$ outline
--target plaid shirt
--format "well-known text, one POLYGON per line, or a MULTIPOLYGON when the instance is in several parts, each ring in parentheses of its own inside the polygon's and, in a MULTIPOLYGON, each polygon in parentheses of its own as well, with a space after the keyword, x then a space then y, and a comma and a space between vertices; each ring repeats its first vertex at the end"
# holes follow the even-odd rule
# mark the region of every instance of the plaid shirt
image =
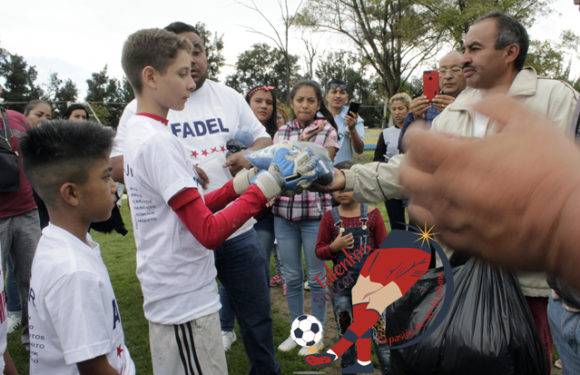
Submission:
MULTIPOLYGON (((274 215, 293 221, 320 219, 326 211, 331 210, 331 195, 317 192, 303 191, 302 193, 291 197, 281 197, 277 198, 272 208, 272 211, 274 215)), ((310 139, 309 141, 328 147, 334 147, 338 149, 337 132, 330 124, 326 123, 323 129, 310 139)), ((295 119, 280 128, 274 138, 274 143, 285 140, 298 141, 299 137, 303 130, 295 119)), ((316 120, 319 121, 327 121, 323 120, 316 120)))

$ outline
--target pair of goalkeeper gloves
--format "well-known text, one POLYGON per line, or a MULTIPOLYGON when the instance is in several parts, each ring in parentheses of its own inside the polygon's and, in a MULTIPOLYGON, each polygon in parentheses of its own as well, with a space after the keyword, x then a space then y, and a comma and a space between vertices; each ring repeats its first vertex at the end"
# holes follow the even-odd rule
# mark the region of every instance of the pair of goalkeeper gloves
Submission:
POLYGON ((317 157, 312 155, 311 151, 307 149, 303 150, 296 149, 290 142, 283 142, 273 156, 271 164, 267 170, 260 170, 254 167, 250 169, 245 169, 237 173, 233 181, 233 186, 235 191, 239 195, 246 191, 250 184, 256 184, 268 200, 269 200, 281 194, 290 195, 298 193, 307 188, 319 177, 324 173, 329 172, 324 169, 317 157))

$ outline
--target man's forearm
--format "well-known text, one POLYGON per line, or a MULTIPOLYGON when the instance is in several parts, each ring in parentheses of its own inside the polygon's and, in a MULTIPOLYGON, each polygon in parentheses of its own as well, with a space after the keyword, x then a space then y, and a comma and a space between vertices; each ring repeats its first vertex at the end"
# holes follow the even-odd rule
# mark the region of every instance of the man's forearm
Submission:
POLYGON ((398 155, 390 159, 388 163, 377 162, 369 163, 362 165, 355 165, 349 170, 343 170, 345 177, 345 191, 354 191, 354 199, 360 202, 379 202, 394 198, 401 198, 402 196, 399 190, 398 179, 398 169, 402 155, 398 155))
POLYGON ((350 131, 351 136, 352 146, 354 149, 356 153, 361 154, 364 152, 364 141, 363 141, 358 133, 358 132, 355 128, 350 131))

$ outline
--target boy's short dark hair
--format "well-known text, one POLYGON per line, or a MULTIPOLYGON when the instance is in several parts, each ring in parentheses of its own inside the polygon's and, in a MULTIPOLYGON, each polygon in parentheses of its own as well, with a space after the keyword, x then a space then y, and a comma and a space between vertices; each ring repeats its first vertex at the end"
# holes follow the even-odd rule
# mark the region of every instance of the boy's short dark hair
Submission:
POLYGON ((22 155, 22 162, 23 172, 35 190, 48 206, 54 206, 61 186, 67 182, 82 184, 88 181, 88 171, 97 160, 108 157, 111 150, 115 133, 112 129, 93 122, 89 121, 80 126, 76 123, 64 120, 53 120, 45 122, 40 126, 29 130, 21 139, 19 143, 22 155))
POLYGON ((173 33, 162 29, 144 29, 136 32, 130 35, 124 45, 122 53, 122 65, 125 73, 136 94, 140 94, 143 87, 141 79, 142 69, 149 65, 162 74, 164 74, 176 57, 179 50, 184 50, 190 54, 194 48, 188 40, 173 33))

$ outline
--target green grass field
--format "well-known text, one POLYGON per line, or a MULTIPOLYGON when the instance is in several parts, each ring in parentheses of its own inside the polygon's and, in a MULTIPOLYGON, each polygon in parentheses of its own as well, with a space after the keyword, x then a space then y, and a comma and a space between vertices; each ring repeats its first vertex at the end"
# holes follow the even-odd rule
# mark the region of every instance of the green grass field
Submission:
MULTIPOLYGON (((127 345, 135 363, 138 374, 152 374, 149 349, 148 328, 143 313, 142 305, 143 301, 140 287, 136 275, 136 250, 132 232, 130 213, 125 204, 121 210, 124 221, 129 231, 128 235, 92 233, 93 238, 101 245, 102 255, 107 266, 119 305, 127 345)), ((285 298, 281 297, 281 288, 276 289, 280 297, 272 307, 274 326, 274 338, 275 344, 279 344, 288 336, 289 322, 285 298)), ((227 357, 229 373, 233 375, 243 375, 247 373, 248 367, 248 361, 241 342, 239 331, 236 327, 238 340, 227 353, 227 357)), ((20 335, 19 330, 9 335, 8 349, 20 374, 28 374, 29 360, 28 352, 20 344, 20 335)), ((297 349, 289 353, 276 352, 276 357, 283 370, 283 374, 312 370, 296 355, 297 349)), ((372 153, 367 151, 357 159, 363 162, 372 160, 372 153)), ((386 221, 384 204, 378 205, 386 221)), ((327 338, 324 343, 331 344, 335 338, 327 338)), ((328 305, 329 314, 333 308, 328 305)))

